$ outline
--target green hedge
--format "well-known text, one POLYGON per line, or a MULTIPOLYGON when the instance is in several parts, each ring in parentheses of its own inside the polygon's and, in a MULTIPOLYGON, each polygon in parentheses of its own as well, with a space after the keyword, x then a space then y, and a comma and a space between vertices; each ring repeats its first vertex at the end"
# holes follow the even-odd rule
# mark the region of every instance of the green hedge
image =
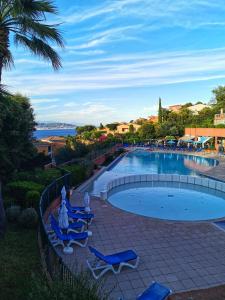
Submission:
POLYGON ((35 173, 35 182, 37 182, 46 186, 48 185, 54 180, 62 176, 61 171, 58 169, 53 168, 55 169, 40 170, 36 170, 35 173))
POLYGON ((87 168, 85 166, 77 165, 72 165, 70 166, 64 166, 63 169, 68 172, 71 172, 71 184, 74 186, 76 186, 83 182, 87 177, 87 168))
POLYGON ((40 193, 43 191, 44 187, 44 185, 39 184, 35 182, 29 181, 14 181, 7 184, 7 191, 8 195, 9 195, 17 200, 16 202, 18 202, 24 206, 25 206, 25 201, 27 192, 32 191, 36 191, 40 193))

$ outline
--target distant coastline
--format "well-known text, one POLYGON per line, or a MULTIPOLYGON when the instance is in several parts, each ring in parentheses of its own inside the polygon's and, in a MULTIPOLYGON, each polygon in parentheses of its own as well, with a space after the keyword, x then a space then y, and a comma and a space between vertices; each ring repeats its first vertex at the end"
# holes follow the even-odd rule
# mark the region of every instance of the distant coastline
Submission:
POLYGON ((34 138, 39 139, 45 138, 51 136, 74 136, 76 135, 76 131, 75 128, 66 128, 44 129, 43 127, 39 129, 35 129, 37 130, 33 132, 35 133, 33 134, 34 138))
POLYGON ((75 125, 74 127, 36 127, 36 131, 43 130, 74 130, 75 129, 75 125))

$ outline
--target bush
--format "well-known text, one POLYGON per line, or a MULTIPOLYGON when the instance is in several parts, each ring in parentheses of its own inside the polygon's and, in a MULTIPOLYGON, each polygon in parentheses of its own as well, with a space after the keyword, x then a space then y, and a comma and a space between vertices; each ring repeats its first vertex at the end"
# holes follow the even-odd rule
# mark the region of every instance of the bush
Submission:
POLYGON ((34 191, 28 191, 26 194, 26 207, 33 207, 37 209, 39 204, 40 197, 40 193, 38 191, 32 190, 34 191))
POLYGON ((38 299, 46 300, 50 300, 54 299, 61 300, 105 300, 109 299, 109 295, 111 291, 106 293, 103 289, 103 281, 94 281, 90 276, 90 275, 84 272, 79 272, 74 278, 73 285, 71 285, 62 281, 54 280, 50 288, 47 284, 47 281, 42 278, 33 275, 31 279, 31 286, 27 300, 40 300, 38 299))
POLYGON ((30 181, 14 181, 8 184, 7 185, 7 190, 9 195, 13 197, 19 202, 21 203, 25 198, 28 191, 38 191, 40 194, 44 187, 44 186, 40 184, 30 181))
POLYGON ((6 213, 7 219, 9 222, 13 222, 17 221, 20 215, 21 211, 21 207, 16 205, 12 206, 6 209, 6 213))
POLYGON ((15 181, 27 181, 34 180, 34 173, 32 172, 28 172, 24 171, 22 172, 18 172, 14 174, 13 179, 15 181))
POLYGON ((63 169, 68 172, 71 172, 71 184, 74 186, 76 186, 83 182, 87 177, 86 171, 87 171, 86 167, 85 166, 77 165, 72 165, 70 166, 64 166, 63 169))
POLYGON ((61 171, 57 169, 53 168, 55 169, 40 170, 36 170, 35 175, 35 181, 39 183, 44 185, 45 186, 49 185, 52 181, 60 177, 61 175, 61 171))
POLYGON ((33 208, 25 208, 20 215, 18 220, 20 225, 25 228, 35 228, 37 226, 38 222, 38 215, 35 209, 33 208))

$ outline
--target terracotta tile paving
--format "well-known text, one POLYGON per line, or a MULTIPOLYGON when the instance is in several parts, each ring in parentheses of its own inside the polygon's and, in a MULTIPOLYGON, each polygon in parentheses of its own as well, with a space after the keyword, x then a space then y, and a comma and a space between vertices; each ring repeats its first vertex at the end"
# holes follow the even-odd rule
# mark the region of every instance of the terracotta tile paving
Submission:
MULTIPOLYGON (((104 275, 105 281, 105 289, 112 290, 111 299, 119 299, 121 296, 123 300, 136 299, 137 295, 147 288, 152 281, 157 281, 167 286, 172 289, 174 293, 171 299, 176 300, 219 300, 225 299, 225 287, 212 288, 208 291, 197 291, 197 290, 225 284, 225 233, 208 222, 171 222, 156 220, 128 213, 112 206, 108 203, 94 197, 91 202, 91 207, 96 217, 90 227, 93 234, 89 239, 89 245, 92 245, 105 254, 109 254, 128 249, 133 249, 140 257, 140 264, 136 270, 126 268, 122 269, 121 274, 115 275, 109 272, 104 275), (194 291, 186 293, 182 292, 194 290, 194 291)), ((84 269, 86 267, 86 259, 92 257, 87 248, 82 248, 75 246, 73 256, 66 256, 59 250, 65 262, 75 271, 78 261, 84 269)), ((78 196, 73 195, 77 202, 78 196)))

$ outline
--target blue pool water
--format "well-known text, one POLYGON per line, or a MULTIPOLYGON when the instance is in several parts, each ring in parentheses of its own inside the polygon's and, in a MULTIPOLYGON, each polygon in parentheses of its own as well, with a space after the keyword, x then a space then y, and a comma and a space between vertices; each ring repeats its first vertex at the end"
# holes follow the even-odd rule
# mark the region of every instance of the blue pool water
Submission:
POLYGON ((217 161, 213 159, 190 155, 171 153, 152 152, 142 151, 135 151, 129 153, 125 156, 114 166, 111 169, 112 172, 120 174, 120 173, 127 174, 145 174, 149 173, 160 174, 168 174, 191 175, 195 175, 212 167, 216 165, 217 161))
POLYGON ((137 184, 130 184, 114 189, 112 193, 109 195, 108 200, 112 205, 126 211, 144 216, 168 220, 181 221, 197 221, 217 219, 225 216, 225 204, 224 193, 199 186, 194 186, 185 184, 169 183, 155 183, 153 187, 146 183, 139 183, 137 184))

